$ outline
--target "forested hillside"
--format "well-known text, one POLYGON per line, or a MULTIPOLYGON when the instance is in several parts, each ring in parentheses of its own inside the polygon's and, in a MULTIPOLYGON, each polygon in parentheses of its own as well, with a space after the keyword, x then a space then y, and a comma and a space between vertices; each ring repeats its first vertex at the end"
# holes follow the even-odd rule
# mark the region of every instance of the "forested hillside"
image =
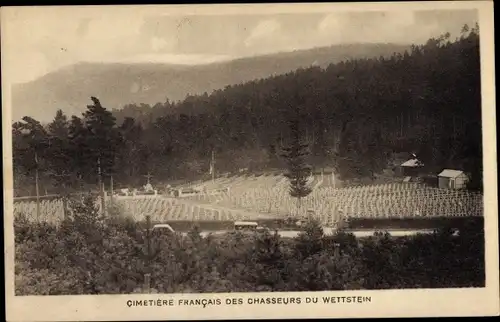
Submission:
POLYGON ((410 46, 391 44, 354 44, 350 45, 341 45, 237 59, 215 63, 198 65, 181 65, 145 62, 139 63, 80 63, 55 71, 29 83, 15 85, 13 89, 13 119, 18 122, 27 112, 32 117, 47 123, 59 108, 70 114, 79 114, 85 110, 85 105, 91 95, 105 102, 108 109, 116 109, 131 103, 154 104, 168 99, 175 102, 184 99, 188 95, 208 93, 228 85, 241 83, 284 73, 303 67, 315 65, 324 67, 343 60, 379 56, 387 57, 396 52, 402 52, 410 46))
POLYGON ((302 69, 282 75, 227 87, 205 95, 190 96, 178 103, 157 103, 153 109, 145 105, 108 113, 96 99, 84 116, 68 118, 61 112, 46 129, 33 119, 14 124, 14 159, 17 187, 27 186, 23 179, 33 175, 35 149, 41 175, 57 184, 72 177, 72 186, 85 182, 93 185, 96 181, 98 159, 107 179, 112 172, 116 183, 141 183, 146 172, 154 173, 156 180, 192 177, 207 174, 212 150, 216 153, 216 168, 220 172, 242 169, 282 168, 281 151, 289 136, 287 123, 297 108, 300 112, 300 127, 313 152, 309 161, 316 169, 325 166, 334 167, 342 179, 370 176, 384 168, 388 155, 395 151, 416 151, 423 162, 438 170, 447 167, 459 168, 471 173, 475 185, 480 187, 482 171, 480 67, 478 27, 470 29, 465 25, 460 39, 452 40, 447 34, 389 58, 356 59, 328 65, 325 69, 319 66, 302 69))

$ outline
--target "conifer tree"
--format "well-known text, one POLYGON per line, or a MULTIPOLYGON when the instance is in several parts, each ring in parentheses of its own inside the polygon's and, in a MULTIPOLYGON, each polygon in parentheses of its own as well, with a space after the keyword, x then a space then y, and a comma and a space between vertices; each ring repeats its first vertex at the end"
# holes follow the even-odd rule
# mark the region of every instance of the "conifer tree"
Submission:
POLYGON ((48 138, 47 153, 49 156, 49 168, 47 169, 47 173, 56 189, 57 189, 57 193, 63 196, 64 211, 66 217, 67 204, 67 200, 71 191, 70 186, 71 188, 71 180, 73 170, 71 166, 72 156, 70 152, 69 141, 69 124, 66 116, 62 110, 58 110, 54 119, 48 126, 48 138))
POLYGON ((116 127, 116 120, 112 113, 102 106, 98 98, 92 97, 93 105, 87 105, 87 111, 83 114, 85 127, 87 131, 87 138, 86 138, 89 149, 89 155, 92 159, 95 169, 94 173, 98 173, 97 168, 99 165, 101 172, 106 176, 112 174, 115 163, 116 156, 119 146, 120 138, 118 130, 116 127))
POLYGON ((93 173, 92 171, 93 167, 90 158, 89 160, 90 154, 88 153, 87 136, 87 132, 82 119, 76 116, 72 116, 68 126, 69 154, 73 156, 70 161, 70 168, 73 169, 73 176, 74 182, 71 183, 75 186, 80 186, 86 181, 89 175, 93 173))
POLYGON ((293 118, 289 123, 290 128, 291 138, 289 146, 283 148, 283 156, 287 164, 288 170, 285 174, 290 183, 290 188, 289 192, 292 197, 297 198, 297 210, 300 214, 301 206, 301 200, 312 192, 312 190, 307 183, 311 173, 311 167, 306 162, 306 158, 310 155, 308 144, 304 143, 301 137, 299 117, 297 113, 297 117, 293 118))
POLYGON ((46 154, 45 146, 47 142, 47 132, 40 122, 30 117, 24 116, 21 122, 16 122, 13 126, 13 149, 15 154, 14 159, 25 171, 27 175, 33 176, 36 168, 40 169, 45 167, 45 152, 46 154))

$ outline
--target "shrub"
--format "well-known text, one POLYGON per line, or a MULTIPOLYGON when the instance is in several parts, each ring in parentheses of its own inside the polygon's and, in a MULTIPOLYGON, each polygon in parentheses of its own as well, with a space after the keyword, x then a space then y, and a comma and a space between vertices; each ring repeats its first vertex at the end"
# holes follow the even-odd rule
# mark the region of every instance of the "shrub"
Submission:
POLYGON ((58 227, 43 223, 31 223, 19 217, 15 220, 16 295, 110 294, 143 292, 144 274, 151 273, 151 288, 160 293, 182 292, 186 293, 215 292, 303 291, 326 290, 461 287, 484 286, 484 234, 482 225, 465 226, 457 237, 445 228, 428 235, 395 238, 383 232, 371 237, 358 239, 351 234, 340 231, 331 236, 325 236, 317 222, 308 222, 304 232, 294 239, 282 238, 276 233, 264 232, 251 234, 238 232, 203 238, 196 226, 186 235, 156 236, 151 238, 149 252, 143 228, 126 217, 103 218, 99 213, 94 201, 90 198, 78 203, 71 203, 72 213, 58 227))

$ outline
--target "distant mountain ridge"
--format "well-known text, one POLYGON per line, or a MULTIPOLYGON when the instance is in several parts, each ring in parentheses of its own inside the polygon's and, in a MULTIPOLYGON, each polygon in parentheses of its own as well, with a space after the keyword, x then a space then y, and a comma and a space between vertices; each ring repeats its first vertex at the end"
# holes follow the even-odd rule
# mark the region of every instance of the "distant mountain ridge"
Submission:
POLYGON ((152 105, 159 102, 183 100, 188 95, 208 93, 226 86, 286 73, 297 69, 316 65, 322 67, 344 60, 387 56, 410 49, 410 45, 388 44, 353 44, 351 45, 339 45, 238 59, 202 65, 177 65, 157 63, 80 63, 57 70, 31 82, 15 85, 12 91, 12 118, 16 121, 27 115, 43 122, 50 121, 55 115, 57 109, 62 109, 68 116, 79 115, 85 110, 91 96, 97 96, 107 109, 121 109, 125 104, 143 103, 152 105))

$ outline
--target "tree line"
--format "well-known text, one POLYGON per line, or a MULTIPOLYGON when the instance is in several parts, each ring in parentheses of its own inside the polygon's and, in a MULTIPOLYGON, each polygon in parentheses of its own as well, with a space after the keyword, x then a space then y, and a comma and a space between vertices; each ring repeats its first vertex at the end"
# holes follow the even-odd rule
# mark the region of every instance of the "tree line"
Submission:
POLYGON ((187 96, 183 101, 159 103, 152 107, 145 104, 127 106, 120 110, 106 110, 96 97, 83 115, 69 117, 59 110, 51 124, 43 125, 28 116, 13 125, 13 150, 16 191, 32 187, 34 169, 38 168, 45 186, 65 190, 95 184, 100 170, 106 183, 112 176, 117 184, 143 184, 145 173, 153 173, 156 180, 194 179, 208 173, 211 156, 214 150, 217 172, 232 172, 244 168, 252 170, 283 169, 287 164, 282 152, 295 137, 289 123, 297 120, 301 138, 308 146, 311 153, 306 162, 314 168, 333 167, 341 179, 370 177, 384 169, 392 152, 413 150, 431 171, 437 172, 445 168, 458 168, 470 173, 473 187, 480 188, 482 184, 482 153, 479 30, 477 25, 472 28, 464 26, 460 37, 452 41, 449 33, 428 40, 425 44, 412 46, 411 50, 385 58, 357 59, 331 64, 327 68, 314 67, 304 68, 285 74, 234 85, 207 94, 187 96))

